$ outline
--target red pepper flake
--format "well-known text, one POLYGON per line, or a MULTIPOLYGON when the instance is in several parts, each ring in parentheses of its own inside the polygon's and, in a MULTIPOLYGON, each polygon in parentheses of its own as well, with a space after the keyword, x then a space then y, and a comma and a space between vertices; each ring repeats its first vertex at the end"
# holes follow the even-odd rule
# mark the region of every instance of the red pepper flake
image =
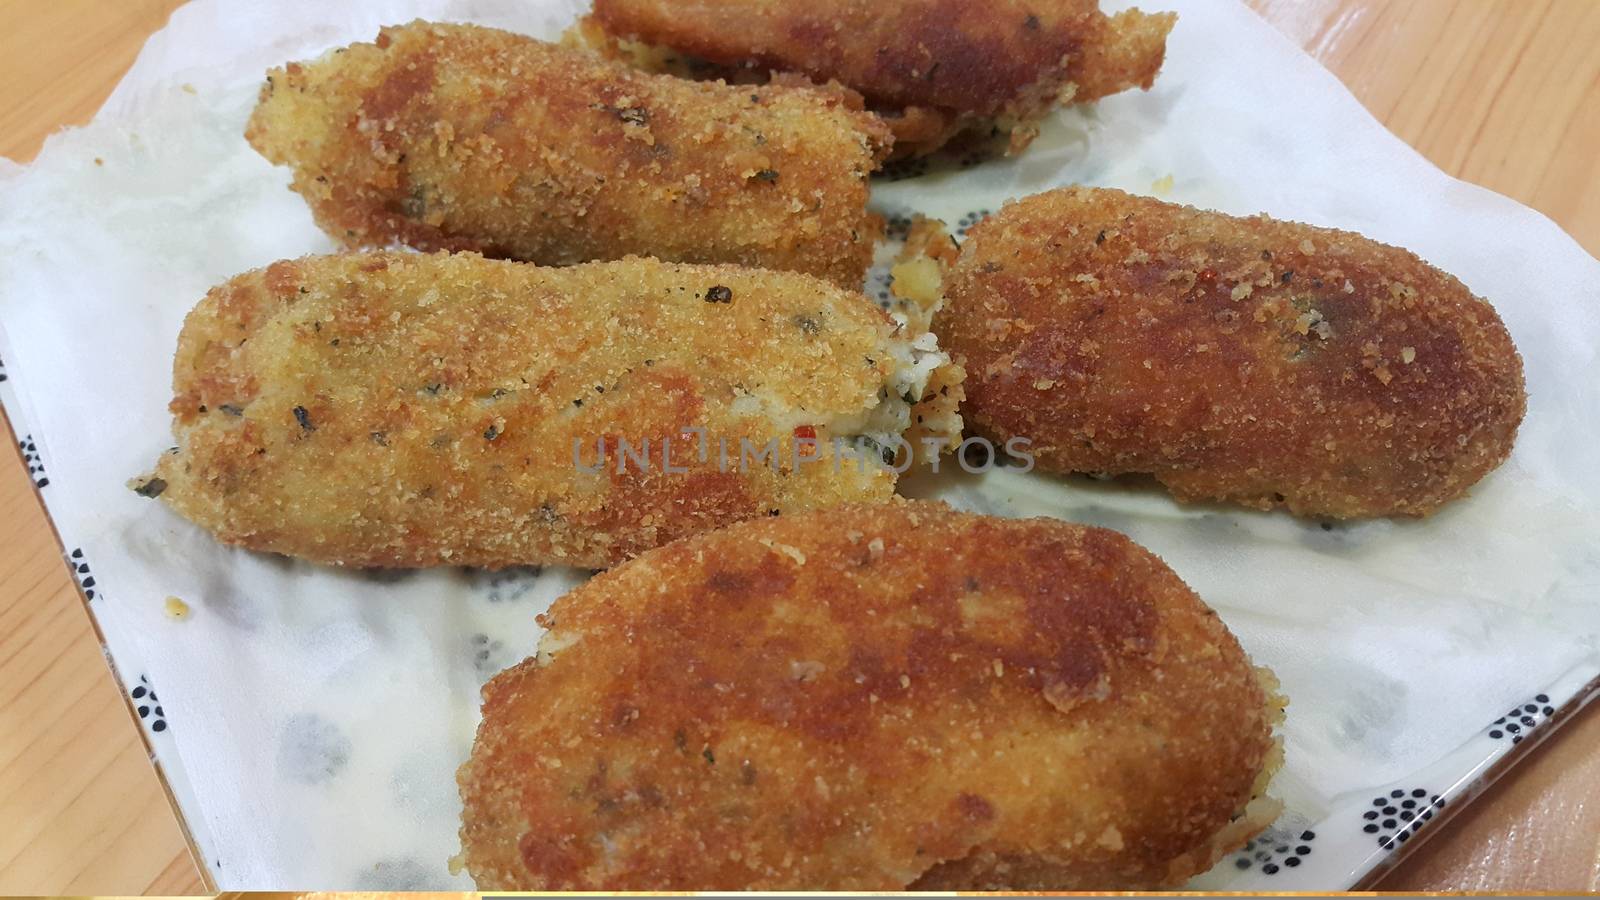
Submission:
POLYGON ((811 425, 803 425, 795 428, 793 433, 797 442, 796 451, 800 458, 807 459, 815 458, 820 455, 820 450, 816 444, 817 438, 817 432, 815 427, 811 425), (801 441, 810 442, 809 444, 800 444, 801 441))

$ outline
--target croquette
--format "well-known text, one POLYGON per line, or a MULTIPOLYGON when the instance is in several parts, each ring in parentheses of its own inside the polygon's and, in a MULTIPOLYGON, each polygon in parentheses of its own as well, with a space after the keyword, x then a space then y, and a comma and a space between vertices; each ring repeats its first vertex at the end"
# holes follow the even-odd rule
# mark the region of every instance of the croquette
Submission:
POLYGON ((269 74, 245 136, 267 160, 293 168, 293 188, 308 201, 318 225, 349 248, 407 244, 423 250, 453 250, 555 265, 642 255, 683 262, 730 263, 813 274, 850 289, 861 289, 882 222, 867 210, 868 180, 892 139, 880 119, 849 106, 841 93, 784 86, 733 86, 652 75, 589 53, 492 28, 419 22, 383 29, 375 42, 350 45, 312 62, 292 63, 269 74))
POLYGON ((379 567, 546 564, 604 567, 666 541, 735 521, 890 496, 905 450, 897 441, 917 417, 960 425, 949 390, 929 378, 947 359, 927 332, 913 333, 865 297, 802 274, 637 259, 549 269, 477 256, 380 251, 277 262, 216 287, 188 314, 174 362, 174 449, 134 486, 233 545, 326 563, 379 567))
POLYGON ((1507 458, 1526 405, 1521 359, 1495 310, 1453 277, 1408 252, 1352 233, 1260 217, 1240 218, 1107 190, 1068 187, 1011 202, 971 230, 947 282, 947 306, 934 326, 946 347, 967 369, 965 421, 986 437, 1027 437, 1040 470, 1151 475, 1182 501, 1217 500, 1326 518, 1424 515, 1459 496, 1507 458))
POLYGON ((1270 675, 1256 669, 1218 617, 1158 558, 1117 532, 1047 519, 1016 520, 956 512, 941 503, 896 500, 745 523, 659 547, 574 589, 539 619, 547 630, 536 655, 488 682, 475 747, 458 775, 463 803, 462 862, 481 890, 620 890, 1133 889, 1178 885, 1258 832, 1278 810, 1262 791, 1282 756, 1272 732, 1283 710, 1270 675))
POLYGON ((1172 13, 1148 14, 1132 9, 1109 16, 1100 11, 1096 0, 815 0, 596 0, 592 17, 599 30, 622 41, 662 47, 715 66, 711 74, 729 79, 739 70, 761 73, 771 70, 798 73, 822 83, 835 81, 862 94, 869 108, 881 112, 894 132, 896 156, 918 155, 932 151, 962 132, 1009 133, 1009 152, 1019 152, 1036 136, 1038 120, 1059 102, 1088 103, 1131 88, 1150 88, 1164 61, 1166 39, 1177 17, 1172 13))

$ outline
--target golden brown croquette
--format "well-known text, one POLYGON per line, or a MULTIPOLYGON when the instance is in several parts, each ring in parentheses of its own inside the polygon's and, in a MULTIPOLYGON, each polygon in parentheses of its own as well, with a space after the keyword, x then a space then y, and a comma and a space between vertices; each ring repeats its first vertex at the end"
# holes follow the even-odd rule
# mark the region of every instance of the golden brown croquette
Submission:
POLYGON ((929 377, 946 359, 927 334, 911 334, 865 297, 800 274, 636 259, 552 269, 461 255, 378 252, 284 260, 214 288, 188 317, 178 342, 172 408, 178 445, 139 486, 230 544, 323 562, 359 566, 566 564, 600 568, 672 539, 743 519, 887 497, 896 473, 836 450, 835 437, 879 451, 919 418, 960 426, 952 395, 929 377))
POLYGON ((897 156, 928 153, 962 131, 1009 132, 1011 153, 1022 150, 1037 132, 1037 121, 1059 102, 1091 102, 1134 87, 1149 89, 1161 67, 1174 13, 1148 14, 1132 9, 1107 17, 1093 0, 810 0, 596 0, 592 18, 607 35, 661 47, 716 65, 708 74, 735 78, 739 73, 796 72, 822 83, 833 81, 861 93, 870 108, 882 112, 895 134, 897 156))
POLYGON ((470 760, 461 770, 463 862, 481 890, 774 889, 1132 889, 1177 885, 1243 843, 1277 812, 1261 791, 1280 757, 1272 732, 1283 703, 1215 614, 1160 560, 1119 533, 1047 519, 1014 520, 956 512, 940 503, 897 500, 741 524, 667 545, 597 577, 559 600, 540 621, 549 629, 536 656, 500 674, 485 687, 483 717, 470 760))
POLYGON ((981 434, 1028 437, 1039 468, 1063 472, 1148 473, 1185 501, 1218 500, 1334 518, 1426 514, 1467 490, 1508 457, 1525 405, 1521 359, 1494 309, 1454 278, 1408 252, 1352 233, 1257 217, 1239 218, 1108 190, 1070 187, 1014 201, 972 229, 947 284, 947 307, 935 324, 947 348, 967 369, 965 417, 981 434))
POLYGON ((882 223, 866 210, 869 176, 891 140, 878 118, 848 107, 841 93, 780 86, 727 86, 648 74, 588 53, 485 27, 416 22, 382 30, 376 42, 351 45, 311 62, 290 64, 269 74, 245 136, 267 159, 294 169, 294 188, 308 201, 319 225, 350 248, 404 243, 426 250, 467 250, 544 264, 568 264, 638 255, 688 262, 730 263, 810 273, 851 289, 861 288, 882 223))

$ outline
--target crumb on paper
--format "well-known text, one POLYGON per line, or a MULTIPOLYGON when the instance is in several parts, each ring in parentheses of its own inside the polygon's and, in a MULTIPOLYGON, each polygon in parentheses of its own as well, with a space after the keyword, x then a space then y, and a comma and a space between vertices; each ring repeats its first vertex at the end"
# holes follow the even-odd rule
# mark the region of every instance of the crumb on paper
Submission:
POLYGON ((190 83, 186 83, 181 84, 181 89, 186 93, 193 95, 197 94, 196 88, 190 83))
POLYGON ((168 596, 165 601, 164 610, 167 616, 173 620, 182 621, 189 617, 191 609, 184 601, 175 596, 168 596))
POLYGON ((1151 191, 1158 196, 1167 196, 1172 190, 1174 186, 1175 180, 1173 175, 1170 173, 1152 182, 1151 191))
POLYGON ((104 162, 103 158, 99 157, 94 157, 93 161, 96 166, 103 166, 104 162))
POLYGON ((168 485, 164 479, 150 474, 139 478, 135 478, 128 481, 127 486, 140 496, 150 499, 160 496, 166 489, 168 485))

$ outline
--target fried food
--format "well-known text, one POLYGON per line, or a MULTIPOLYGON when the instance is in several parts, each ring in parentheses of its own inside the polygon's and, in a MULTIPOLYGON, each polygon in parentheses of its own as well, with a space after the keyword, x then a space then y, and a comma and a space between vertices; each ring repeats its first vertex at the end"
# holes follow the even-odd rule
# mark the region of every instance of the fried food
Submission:
POLYGON ((1238 218, 1107 190, 1071 187, 1014 201, 972 229, 947 283, 948 306, 934 327, 968 374, 963 417, 986 437, 1029 437, 1038 467, 1053 471, 1152 475, 1182 501, 1217 500, 1331 518, 1426 514, 1464 492, 1507 458, 1526 405, 1521 360, 1496 311, 1457 280, 1406 251, 1351 233, 1258 217, 1238 218))
POLYGON ((739 70, 799 72, 819 82, 835 81, 862 94, 872 109, 882 112, 895 132, 897 157, 930 152, 961 132, 1008 132, 1011 152, 1019 152, 1036 136, 1038 120, 1059 102, 1087 103, 1135 87, 1149 89, 1163 63, 1166 38, 1177 17, 1172 13, 1147 14, 1135 9, 1108 16, 1099 11, 1098 0, 892 0, 813 0, 805 3, 765 0, 595 0, 593 18, 601 30, 624 41, 663 47, 718 66, 711 74, 732 78, 739 70))
POLYGON ((245 135, 263 157, 294 169, 293 188, 307 200, 320 227, 350 248, 403 243, 426 250, 466 250, 546 264, 570 264, 636 254, 686 262, 733 263, 814 274, 851 289, 861 288, 882 223, 866 210, 869 176, 892 140, 878 118, 849 107, 841 93, 772 85, 738 87, 655 76, 580 51, 485 27, 416 23, 383 29, 376 42, 351 45, 313 62, 293 63, 270 73, 245 135))
POLYGON ((1047 519, 1014 520, 960 513, 936 502, 896 500, 746 523, 658 548, 571 591, 540 618, 548 630, 536 656, 500 674, 485 687, 483 717, 472 754, 458 775, 463 802, 462 859, 481 889, 1117 889, 1177 885, 1247 839, 1276 815, 1276 802, 1258 798, 1280 757, 1272 732, 1283 703, 1214 613, 1160 560, 1119 533, 1047 519))
POLYGON ((949 389, 930 388, 932 373, 948 360, 927 333, 913 334, 864 297, 801 274, 637 259, 551 269, 462 255, 377 252, 286 260, 235 278, 211 291, 189 316, 178 341, 172 407, 177 445, 137 487, 234 545, 336 564, 393 567, 559 563, 603 567, 670 540, 749 517, 776 515, 891 495, 897 472, 856 452, 891 447, 916 417, 959 423, 949 389))

